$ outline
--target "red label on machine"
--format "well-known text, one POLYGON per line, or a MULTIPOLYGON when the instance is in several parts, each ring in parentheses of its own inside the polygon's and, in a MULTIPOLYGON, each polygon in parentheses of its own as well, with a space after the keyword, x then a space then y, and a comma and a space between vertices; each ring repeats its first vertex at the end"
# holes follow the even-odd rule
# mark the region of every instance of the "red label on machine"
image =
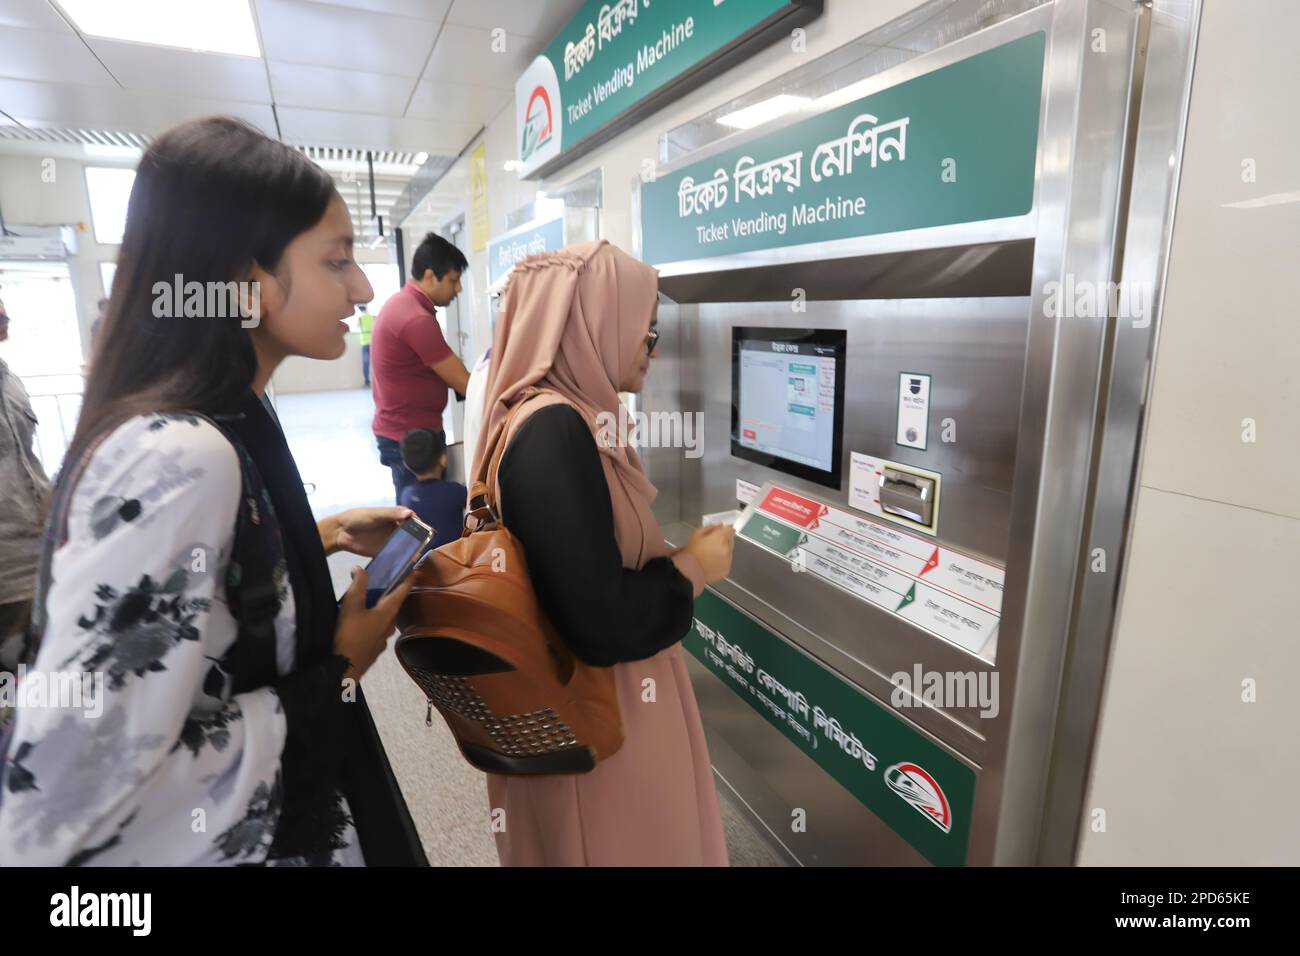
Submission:
POLYGON ((758 510, 808 533, 801 538, 800 548, 810 561, 809 568, 879 605, 891 600, 889 594, 908 596, 895 613, 906 619, 928 614, 924 627, 976 650, 996 627, 1002 604, 1002 568, 917 535, 844 509, 829 506, 774 484, 758 504, 758 510), (954 609, 944 603, 945 593, 971 603, 971 610, 954 609), (919 592, 910 586, 913 581, 928 585, 919 592))
POLYGON ((828 513, 827 506, 774 486, 759 505, 760 510, 804 528, 816 528, 819 516, 828 513))
POLYGON ((933 570, 939 566, 940 558, 940 549, 936 547, 931 556, 925 563, 923 567, 918 573, 918 577, 922 577, 928 572, 933 570))

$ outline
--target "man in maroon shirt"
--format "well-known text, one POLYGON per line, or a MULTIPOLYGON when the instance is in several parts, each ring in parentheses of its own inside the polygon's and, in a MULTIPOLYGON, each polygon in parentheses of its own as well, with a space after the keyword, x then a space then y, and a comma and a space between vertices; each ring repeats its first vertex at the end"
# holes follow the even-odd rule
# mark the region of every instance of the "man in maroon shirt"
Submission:
POLYGON ((448 400, 448 387, 463 395, 468 381, 468 371, 445 340, 433 308, 447 306, 461 290, 460 277, 468 261, 455 245, 430 232, 414 252, 410 281, 384 304, 376 317, 371 344, 371 375, 375 412, 372 423, 382 463, 390 467, 396 494, 399 498, 403 487, 417 480, 402 463, 400 443, 405 434, 418 428, 443 433, 442 415, 448 400))

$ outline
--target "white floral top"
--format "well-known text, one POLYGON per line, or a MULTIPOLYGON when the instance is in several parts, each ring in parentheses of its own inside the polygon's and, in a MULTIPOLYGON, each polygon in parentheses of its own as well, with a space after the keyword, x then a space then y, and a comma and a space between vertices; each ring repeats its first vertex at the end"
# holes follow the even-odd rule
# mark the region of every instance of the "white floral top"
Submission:
MULTIPOLYGON (((94 451, 70 502, 67 542, 53 557, 46 629, 34 666, 22 680, 8 763, 0 780, 0 865, 220 865, 265 863, 281 809, 280 761, 287 734, 286 718, 274 688, 233 695, 227 658, 239 629, 226 601, 226 577, 232 554, 242 484, 237 451, 214 425, 191 415, 135 417, 115 430, 94 451)), ((294 600, 282 567, 276 633, 278 671, 286 675, 295 659, 294 600)), ((344 798, 339 794, 339 828, 328 859, 273 862, 363 863, 344 798)))

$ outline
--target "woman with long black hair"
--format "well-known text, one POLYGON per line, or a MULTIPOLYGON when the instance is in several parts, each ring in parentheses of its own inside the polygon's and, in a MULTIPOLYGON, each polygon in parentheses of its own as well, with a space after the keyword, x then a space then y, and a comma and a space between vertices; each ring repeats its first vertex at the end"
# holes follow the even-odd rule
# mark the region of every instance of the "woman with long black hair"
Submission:
POLYGON ((102 691, 79 705, 22 693, 0 778, 0 864, 424 864, 426 860, 356 681, 383 650, 408 584, 367 610, 363 570, 337 605, 325 557, 333 549, 373 555, 407 512, 404 508, 360 509, 315 522, 287 444, 261 396, 277 364, 290 355, 332 360, 344 353, 347 318, 373 291, 352 255, 353 229, 347 209, 328 176, 302 155, 232 118, 211 118, 183 124, 156 139, 138 165, 109 311, 95 347, 78 426, 56 488, 34 614, 34 661, 21 680, 54 688, 69 673, 102 691))

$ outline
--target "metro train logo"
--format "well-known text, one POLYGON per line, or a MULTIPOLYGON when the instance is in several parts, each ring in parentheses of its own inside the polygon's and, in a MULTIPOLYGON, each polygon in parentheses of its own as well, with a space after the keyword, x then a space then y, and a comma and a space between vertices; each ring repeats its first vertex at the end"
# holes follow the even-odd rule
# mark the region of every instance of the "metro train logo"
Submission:
POLYGON ((546 55, 537 56, 516 83, 516 126, 519 148, 519 176, 525 176, 560 155, 564 136, 564 106, 558 77, 554 66, 546 55))
POLYGON ((903 762, 889 767, 883 777, 888 788, 943 831, 949 833, 952 827, 951 807, 942 789, 934 778, 918 764, 903 762))
POLYGON ((545 88, 539 85, 534 88, 529 98, 525 112, 523 132, 520 147, 520 160, 529 160, 535 150, 549 142, 553 133, 553 115, 549 97, 545 88))

